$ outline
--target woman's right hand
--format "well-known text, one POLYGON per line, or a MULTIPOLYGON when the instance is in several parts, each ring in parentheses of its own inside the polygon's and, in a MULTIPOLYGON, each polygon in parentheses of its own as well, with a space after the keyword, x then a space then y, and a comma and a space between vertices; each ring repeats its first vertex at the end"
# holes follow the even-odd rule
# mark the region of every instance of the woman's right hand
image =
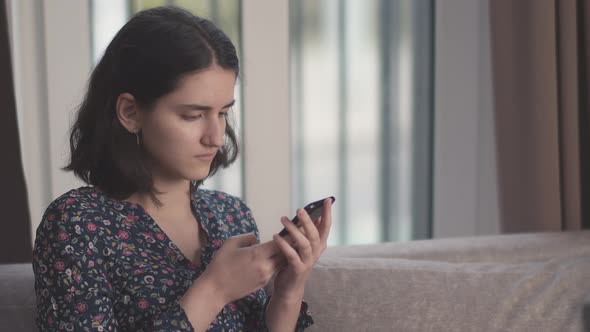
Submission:
POLYGON ((247 233, 231 237, 226 240, 220 249, 218 249, 209 265, 201 277, 205 277, 212 285, 216 294, 220 295, 225 304, 241 298, 267 285, 282 264, 286 262, 284 257, 280 250, 273 241, 257 244, 255 233, 247 233))

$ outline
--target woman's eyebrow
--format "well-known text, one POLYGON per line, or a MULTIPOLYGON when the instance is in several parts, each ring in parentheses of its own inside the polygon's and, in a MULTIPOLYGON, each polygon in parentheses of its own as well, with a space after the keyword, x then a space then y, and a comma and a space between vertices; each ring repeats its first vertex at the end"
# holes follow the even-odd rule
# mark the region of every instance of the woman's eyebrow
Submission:
MULTIPOLYGON (((175 107, 181 109, 198 110, 205 111, 209 111, 213 109, 211 106, 195 104, 180 104, 175 107)), ((232 101, 224 106, 223 105, 223 109, 229 108, 233 106, 235 104, 235 100, 232 100, 232 101)))

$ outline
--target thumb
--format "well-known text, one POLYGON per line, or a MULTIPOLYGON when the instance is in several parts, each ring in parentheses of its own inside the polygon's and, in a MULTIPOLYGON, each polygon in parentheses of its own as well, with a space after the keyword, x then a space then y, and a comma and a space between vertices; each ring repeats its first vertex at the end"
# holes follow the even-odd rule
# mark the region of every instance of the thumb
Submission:
POLYGON ((226 242, 230 242, 232 246, 239 248, 246 247, 253 245, 257 243, 257 239, 255 234, 254 232, 250 232, 250 233, 239 234, 228 239, 226 242))

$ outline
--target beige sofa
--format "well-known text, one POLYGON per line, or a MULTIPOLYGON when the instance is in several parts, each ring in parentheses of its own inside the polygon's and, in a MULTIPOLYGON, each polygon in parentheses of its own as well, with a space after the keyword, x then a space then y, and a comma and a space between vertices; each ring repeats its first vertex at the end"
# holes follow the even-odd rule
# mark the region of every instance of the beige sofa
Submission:
POLYGON ((335 247, 328 248, 315 268, 306 289, 306 298, 315 320, 312 331, 560 331, 590 331, 590 231, 577 232, 524 234, 430 240, 374 245, 335 247))
MULTIPOLYGON (((590 331, 590 230, 581 232, 524 234, 417 241, 373 245, 332 247, 328 248, 312 273, 306 289, 306 298, 315 321, 311 331, 558 331, 590 331)), ((31 264, 0 265, 0 331, 35 331, 34 323, 35 301, 31 264)))

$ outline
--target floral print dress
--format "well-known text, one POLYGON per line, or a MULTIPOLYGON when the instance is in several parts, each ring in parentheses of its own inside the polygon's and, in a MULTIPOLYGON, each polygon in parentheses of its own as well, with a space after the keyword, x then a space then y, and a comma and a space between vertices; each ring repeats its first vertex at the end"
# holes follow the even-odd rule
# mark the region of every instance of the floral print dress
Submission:
MULTIPOLYGON (((35 288, 37 300, 37 325, 40 331, 194 331, 179 300, 210 263, 215 253, 229 237, 254 231, 259 240, 259 232, 250 210, 240 199, 221 192, 198 189, 192 197, 191 204, 197 218, 208 237, 207 245, 202 248, 198 267, 185 256, 141 206, 130 202, 115 200, 92 187, 83 187, 67 192, 49 205, 37 230, 32 262, 35 279, 35 288)), ((268 331, 265 322, 265 310, 270 297, 263 288, 243 298, 227 304, 210 324, 208 331, 268 331)), ((295 331, 302 331, 314 323, 306 304, 303 300, 295 331)))

